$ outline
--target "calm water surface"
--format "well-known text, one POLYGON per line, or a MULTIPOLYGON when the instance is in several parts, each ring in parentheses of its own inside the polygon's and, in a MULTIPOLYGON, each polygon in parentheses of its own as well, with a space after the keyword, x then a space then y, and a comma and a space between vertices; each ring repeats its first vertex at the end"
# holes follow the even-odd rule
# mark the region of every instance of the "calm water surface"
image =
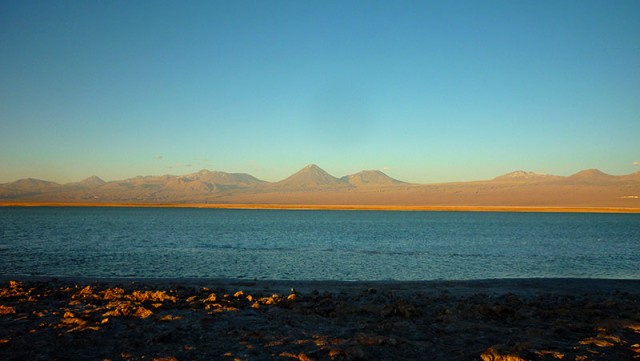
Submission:
POLYGON ((640 214, 502 213, 450 212, 322 211, 181 209, 171 208, 9 208, 0 208, 0 275, 84 276, 97 277, 162 277, 333 280, 412 280, 544 277, 617 278, 640 279, 640 214))

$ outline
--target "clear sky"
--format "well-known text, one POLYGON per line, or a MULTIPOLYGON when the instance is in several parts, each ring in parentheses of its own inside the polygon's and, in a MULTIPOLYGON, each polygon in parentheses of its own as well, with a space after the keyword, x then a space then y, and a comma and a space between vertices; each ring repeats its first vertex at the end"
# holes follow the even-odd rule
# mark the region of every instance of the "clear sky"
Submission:
POLYGON ((337 177, 367 169, 378 169, 402 180, 421 183, 485 179, 519 169, 563 175, 594 167, 611 174, 627 174, 640 170, 640 125, 640 1, 493 1, 116 1, 26 1, 0 0, 0 183, 31 177, 63 182, 76 181, 95 174, 109 181, 141 175, 184 174, 206 169, 248 173, 268 181, 277 181, 313 162, 337 177))

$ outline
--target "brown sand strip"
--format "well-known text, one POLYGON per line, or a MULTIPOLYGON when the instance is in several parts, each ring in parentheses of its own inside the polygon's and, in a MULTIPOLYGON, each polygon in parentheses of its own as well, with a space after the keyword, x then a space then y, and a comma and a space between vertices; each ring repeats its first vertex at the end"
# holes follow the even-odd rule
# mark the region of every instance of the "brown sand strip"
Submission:
POLYGON ((368 360, 372 359, 407 360, 631 360, 640 358, 640 281, 626 280, 548 279, 410 282, 334 282, 159 279, 151 280, 112 279, 108 280, 27 278, 9 282, 6 278, 0 283, 0 360, 42 359, 181 360, 368 360))
POLYGON ((137 207, 160 208, 200 208, 223 209, 270 209, 293 210, 365 210, 388 211, 466 211, 489 212, 534 212, 579 213, 640 213, 640 208, 610 207, 550 207, 520 206, 448 206, 444 205, 416 206, 392 205, 325 205, 303 204, 232 204, 164 203, 127 203, 67 202, 0 202, 0 207, 137 207))

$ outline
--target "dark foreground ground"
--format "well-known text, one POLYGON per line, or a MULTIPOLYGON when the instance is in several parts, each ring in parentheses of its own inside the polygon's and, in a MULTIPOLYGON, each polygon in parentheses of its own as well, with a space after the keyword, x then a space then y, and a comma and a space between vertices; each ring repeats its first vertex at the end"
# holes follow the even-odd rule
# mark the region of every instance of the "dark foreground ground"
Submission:
POLYGON ((640 281, 554 279, 548 280, 502 280, 447 282, 371 282, 350 283, 330 282, 237 282, 226 280, 198 281, 113 280, 97 282, 78 280, 24 279, 0 282, 0 360, 59 360, 96 359, 123 360, 393 360, 640 360, 640 281))

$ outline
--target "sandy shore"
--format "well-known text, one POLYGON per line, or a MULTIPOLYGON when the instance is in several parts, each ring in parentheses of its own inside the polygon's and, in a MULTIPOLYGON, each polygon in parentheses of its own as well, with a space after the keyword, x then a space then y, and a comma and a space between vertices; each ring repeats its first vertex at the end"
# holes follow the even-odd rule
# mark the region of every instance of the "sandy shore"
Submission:
POLYGON ((11 281, 5 277, 0 284, 0 360, 45 359, 178 360, 399 360, 416 359, 439 360, 640 360, 640 281, 618 280, 556 279, 411 282, 332 282, 201 280, 110 280, 25 278, 11 281))
POLYGON ((444 205, 422 206, 396 205, 333 205, 311 204, 230 204, 188 203, 135 203, 61 202, 6 202, 0 202, 0 207, 136 207, 159 208, 199 208, 222 209, 271 209, 294 210, 364 210, 387 211, 466 211, 489 212, 541 212, 584 213, 640 213, 640 208, 616 207, 552 207, 546 206, 542 207, 530 206, 448 206, 444 205))

